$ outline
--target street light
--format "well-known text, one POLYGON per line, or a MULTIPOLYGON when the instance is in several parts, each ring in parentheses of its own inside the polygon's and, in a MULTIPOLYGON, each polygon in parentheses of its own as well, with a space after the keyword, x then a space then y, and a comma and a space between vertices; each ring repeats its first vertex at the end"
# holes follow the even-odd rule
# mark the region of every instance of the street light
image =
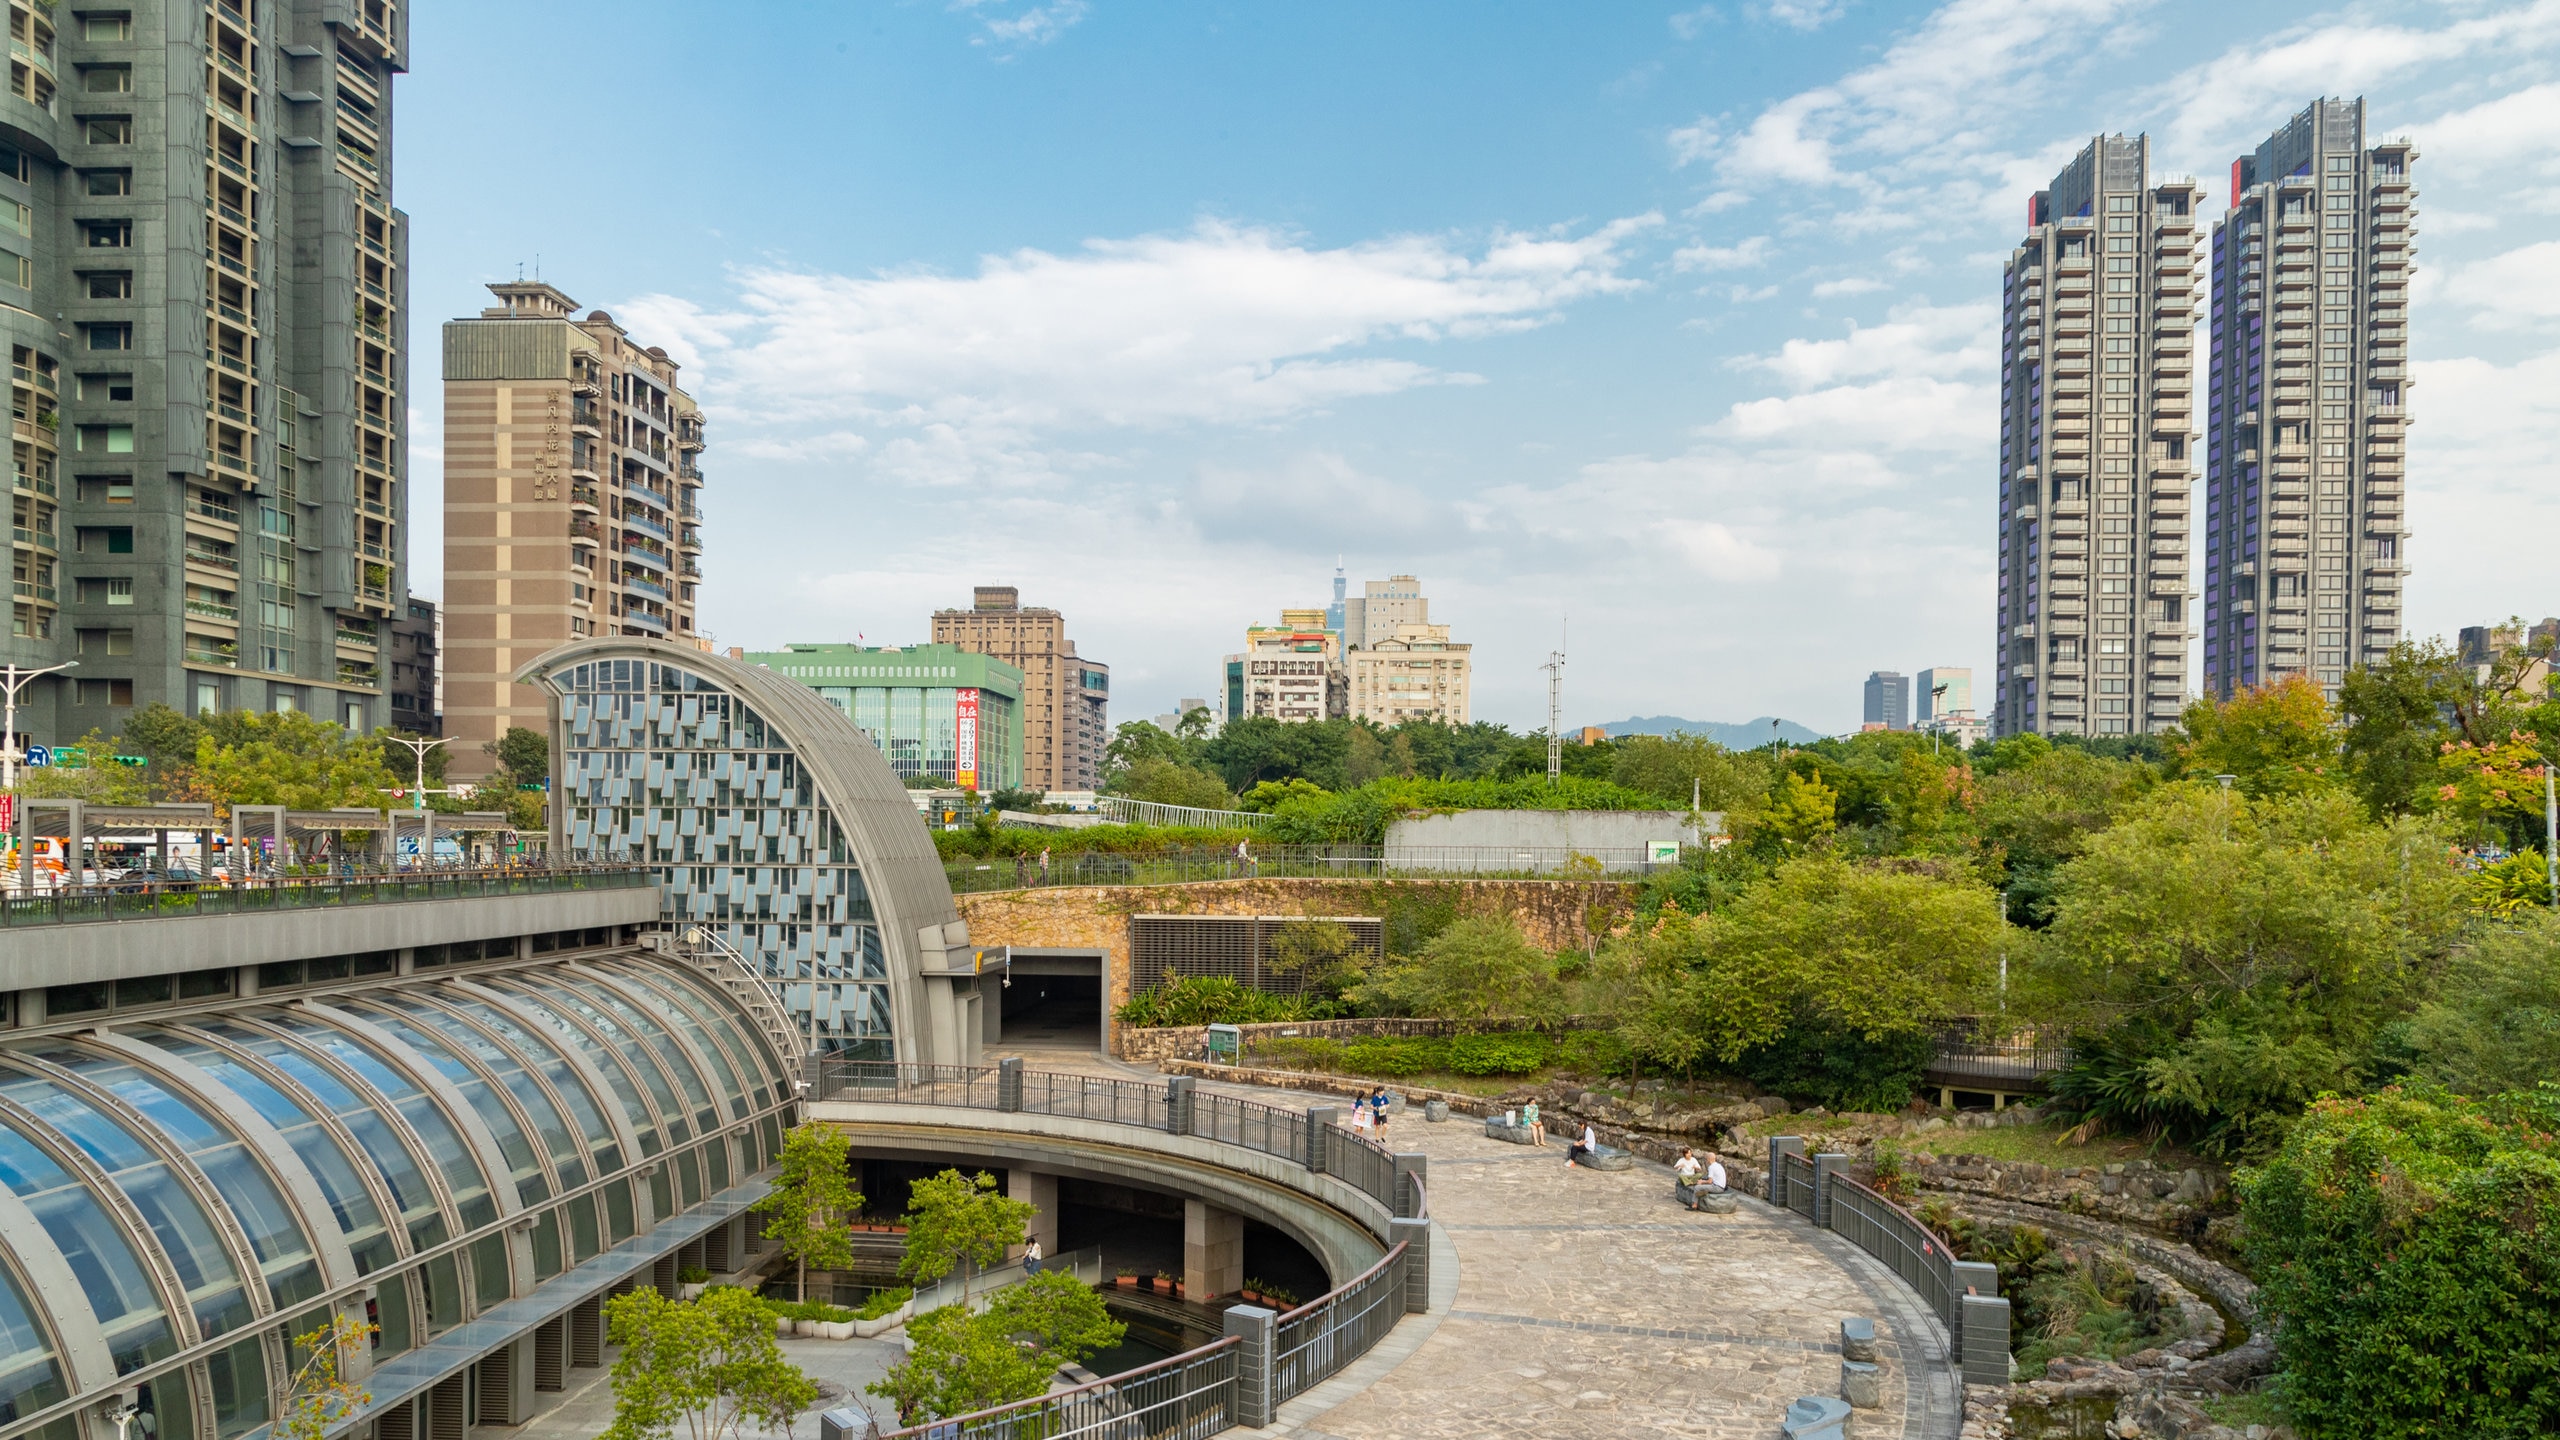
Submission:
POLYGON ((37 669, 25 669, 12 663, 0 668, 0 685, 5 685, 5 719, 0 721, 0 788, 14 790, 17 783, 17 766, 21 756, 15 724, 15 713, 21 689, 36 677, 78 667, 76 660, 37 669))

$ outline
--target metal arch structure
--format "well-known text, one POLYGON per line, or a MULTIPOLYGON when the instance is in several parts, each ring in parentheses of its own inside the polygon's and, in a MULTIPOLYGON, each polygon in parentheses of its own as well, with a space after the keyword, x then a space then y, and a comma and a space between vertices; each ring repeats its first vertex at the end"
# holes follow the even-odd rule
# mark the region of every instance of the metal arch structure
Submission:
MULTIPOLYGON (((571 807, 563 772, 568 738, 563 709, 564 674, 584 665, 622 660, 688 672, 748 707, 777 735, 777 748, 795 756, 843 833, 868 896, 886 964, 896 1058, 907 1063, 972 1063, 979 1057, 982 1026, 973 953, 930 834, 919 821, 909 793, 884 756, 852 720, 809 688, 763 669, 690 647, 642 637, 612 636, 576 641, 549 651, 515 671, 513 682, 543 689, 549 714, 552 791, 550 844, 554 855, 568 855, 567 812, 571 807)), ((668 922, 680 926, 698 923, 674 910, 671 895, 668 922)), ((753 967, 786 986, 792 977, 753 967)), ((671 873, 687 863, 656 860, 671 873)))
POLYGON ((714 1199, 725 1216, 754 1195, 798 1104, 798 1056, 772 1050, 757 1018, 699 968, 625 949, 441 975, 429 970, 315 992, 143 1011, 0 1044, 0 1181, 0 1331, 0 1440, 106 1440, 119 1408, 134 1407, 154 1440, 205 1440, 272 1420, 286 1388, 289 1333, 323 1311, 360 1322, 397 1305, 379 1355, 359 1354, 352 1377, 376 1391, 371 1413, 400 1403, 488 1346, 488 1321, 607 1263, 656 1233, 690 1237, 700 1225, 668 1225, 714 1199), (576 998, 624 1030, 605 1041, 615 1074, 598 1067, 556 1012, 525 1000, 545 996, 562 1011, 576 998), (637 1090, 649 1107, 645 1140, 614 1092, 637 1090), (101 1290, 100 1245, 126 1279, 120 1292, 101 1290), (225 1316, 209 1334, 199 1315, 225 1316))

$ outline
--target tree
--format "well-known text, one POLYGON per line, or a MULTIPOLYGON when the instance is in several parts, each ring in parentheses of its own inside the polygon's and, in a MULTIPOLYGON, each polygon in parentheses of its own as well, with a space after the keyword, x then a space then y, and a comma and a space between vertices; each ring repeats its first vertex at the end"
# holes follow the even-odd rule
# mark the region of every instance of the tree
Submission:
POLYGON ((732 1287, 715 1287, 693 1302, 671 1301, 651 1287, 613 1297, 604 1307, 609 1339, 625 1348, 610 1370, 616 1403, 613 1424, 603 1432, 604 1440, 669 1440, 681 1428, 688 1440, 742 1440, 752 1429, 783 1430, 819 1397, 815 1383, 784 1358, 778 1345, 772 1311, 752 1293, 732 1287))
POLYGON ((2545 761, 2537 735, 2521 730, 2482 742, 2446 739, 2440 744, 2436 767, 2437 788, 2429 807, 2454 819, 2466 839, 2495 841, 2521 848, 2542 828, 2545 761))
POLYGON ((1332 793, 1302 778, 1292 778, 1284 781, 1261 781, 1242 795, 1240 803, 1243 809, 1263 813, 1275 813, 1292 800, 1321 802, 1332 798, 1332 793))
POLYGON ((2475 1096, 2528 1088, 2560 1073, 2560 918, 2545 910, 2524 912, 2513 924, 2490 927, 2471 948, 2456 956, 2441 988, 2412 1018, 2406 1035, 2421 1074, 2456 1091, 2475 1096))
POLYGON ((306 1357, 290 1378, 287 1391, 280 1402, 276 1421, 267 1433, 275 1440, 325 1440, 346 1416, 370 1403, 371 1392, 345 1378, 348 1362, 363 1351, 378 1327, 338 1314, 328 1325, 293 1338, 294 1351, 306 1357))
POLYGON ((2306 1440, 2354 1437, 2528 1437, 2560 1433, 2560 1102, 2560 1087, 2472 1101, 2427 1087, 2393 1087, 2366 1099, 2326 1098, 2313 1105, 2266 1164, 2240 1174, 2244 1242, 2265 1322, 2273 1331, 2287 1416, 2306 1440))
POLYGON ((493 785, 503 785, 510 789, 521 786, 542 784, 549 775, 548 738, 541 732, 519 726, 511 727, 497 740, 484 745, 483 752, 498 762, 487 783, 493 785))
POLYGON ((972 1314, 966 1304, 941 1307, 908 1321, 910 1348, 907 1359, 893 1366, 867 1390, 893 1402, 901 1425, 966 1414, 1043 1394, 1058 1368, 1120 1343, 1126 1327, 1111 1319, 1099 1295, 1064 1272, 1048 1271, 998 1293, 984 1314, 972 1314))
POLYGON ((2014 919, 2038 925, 2050 914, 2050 890, 2054 869, 2080 854, 2092 836, 2102 832, 2158 781, 2151 766, 2108 761, 2077 747, 2056 748, 2032 733, 1997 742, 2008 751, 1988 757, 1987 773, 1978 781, 1975 817, 1982 840, 2001 865, 2014 919))
POLYGON ((2340 790, 2254 801, 2196 782, 2164 787, 2055 874, 2055 917, 2043 943, 2013 973, 2014 998, 2027 1013, 2076 1035, 2076 1064, 2052 1082, 2058 1099, 2087 1118, 2123 1129, 2157 1128, 2216 1153, 2246 1155, 2272 1147, 2293 1115, 2321 1091, 2354 1092, 2370 1072, 2380 1027, 2405 1016, 2466 922, 2462 888, 2443 837, 2419 820, 2375 824, 2340 790))
POLYGON ((2189 775, 2233 775, 2240 791, 2252 797, 2298 793, 2335 784, 2339 773, 2339 741, 2332 728, 2333 714, 2317 682, 2298 674, 2239 691, 2225 702, 2206 695, 2189 704, 2181 720, 2189 739, 2179 754, 2189 775))
MULTIPOLYGON (((983 1171, 973 1177, 951 1168, 913 1183, 906 1218, 909 1230, 899 1274, 919 1287, 937 1281, 965 1262, 978 1270, 1001 1262, 1010 1248, 1022 1243, 1027 1224, 1037 1212, 1035 1206, 1000 1194, 993 1176, 983 1171)), ((964 1279, 964 1300, 973 1281, 964 1279)))
POLYGON ((195 761, 186 780, 187 796, 223 804, 281 804, 297 809, 380 808, 399 780, 385 765, 379 744, 303 712, 243 712, 223 716, 221 726, 209 724, 197 743, 195 761))
POLYGON ((829 1125, 812 1121, 794 1127, 784 1138, 779 1169, 770 1192, 751 1207, 770 1216, 762 1234, 795 1261, 796 1269, 795 1294, 805 1299, 808 1270, 844 1270, 855 1262, 850 1223, 864 1203, 849 1174, 850 1137, 829 1125))
POLYGON ((1215 775, 1172 760, 1153 755, 1136 759, 1108 782, 1109 792, 1139 801, 1216 810, 1233 810, 1237 802, 1215 775))
POLYGON ((1694 798, 1700 810, 1726 814, 1728 834, 1741 829, 1746 816, 1766 805, 1774 773, 1773 757, 1759 751, 1736 753, 1699 734, 1676 733, 1669 736, 1629 736, 1617 741, 1609 777, 1617 784, 1655 795, 1685 810, 1694 798))
POLYGON ((1531 945, 1508 918, 1478 916, 1459 919, 1430 940, 1413 959, 1391 966, 1353 992, 1358 999, 1404 1015, 1458 1019, 1510 1018, 1542 1025, 1563 1018, 1566 997, 1551 956, 1531 945))
POLYGON ((1729 1062, 1776 1042, 1798 1025, 1827 1026, 1874 1041, 1929 1034, 1948 1018, 1967 1013, 1981 1000, 1996 967, 2003 931, 1995 895, 1980 882, 1855 865, 1835 855, 1814 855, 1788 861, 1766 882, 1716 914, 1691 922, 1685 940, 1696 961, 1699 1026, 1710 1054, 1729 1062))
POLYGON ((1755 835, 1766 835, 1787 850, 1802 850, 1828 837, 1837 829, 1838 793, 1823 783, 1819 774, 1808 776, 1790 771, 1785 775, 1755 835))
POLYGON ((20 767, 18 793, 31 798, 78 799, 97 805, 130 805, 148 803, 151 797, 145 769, 116 763, 119 742, 94 727, 75 746, 82 752, 82 763, 76 767, 57 763, 44 767, 20 767))

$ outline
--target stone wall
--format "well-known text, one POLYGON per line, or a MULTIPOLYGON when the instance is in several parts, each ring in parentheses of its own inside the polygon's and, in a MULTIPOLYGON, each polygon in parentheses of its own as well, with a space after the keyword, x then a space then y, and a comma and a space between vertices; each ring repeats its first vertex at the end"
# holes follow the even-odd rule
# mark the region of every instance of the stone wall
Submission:
MULTIPOLYGON (((955 897, 973 945, 1102 951, 1108 958, 1107 1012, 1129 1000, 1129 916, 1141 914, 1306 916, 1390 916, 1420 908, 1452 910, 1460 917, 1506 916, 1536 945, 1547 950, 1587 950, 1632 915, 1636 886, 1608 881, 1325 879, 1272 878, 1216 881, 1174 886, 1067 886, 981 893, 955 897)), ((1110 1025, 1116 1048, 1123 1027, 1110 1025)))
MULTIPOLYGON (((1249 1049, 1257 1040, 1292 1037, 1344 1040, 1433 1037, 1509 1031, 1520 1028, 1520 1022, 1373 1017, 1306 1021, 1255 1023, 1238 1026, 1242 1044, 1249 1049)), ((1144 1027, 1116 1027, 1115 1052, 1122 1059, 1144 1064, 1170 1060, 1192 1060, 1206 1053, 1207 1026, 1144 1027)))

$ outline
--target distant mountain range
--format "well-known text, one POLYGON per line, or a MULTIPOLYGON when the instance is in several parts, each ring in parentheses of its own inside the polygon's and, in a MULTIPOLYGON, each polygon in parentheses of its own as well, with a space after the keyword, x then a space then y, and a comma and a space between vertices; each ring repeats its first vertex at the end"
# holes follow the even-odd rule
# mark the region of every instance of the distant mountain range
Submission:
POLYGON ((1764 716, 1740 724, 1689 720, 1670 716, 1635 717, 1597 727, 1610 736, 1647 735, 1667 735, 1675 732, 1702 735, 1729 749, 1754 749, 1780 739, 1793 744, 1809 743, 1822 738, 1817 732, 1791 721, 1764 716))

